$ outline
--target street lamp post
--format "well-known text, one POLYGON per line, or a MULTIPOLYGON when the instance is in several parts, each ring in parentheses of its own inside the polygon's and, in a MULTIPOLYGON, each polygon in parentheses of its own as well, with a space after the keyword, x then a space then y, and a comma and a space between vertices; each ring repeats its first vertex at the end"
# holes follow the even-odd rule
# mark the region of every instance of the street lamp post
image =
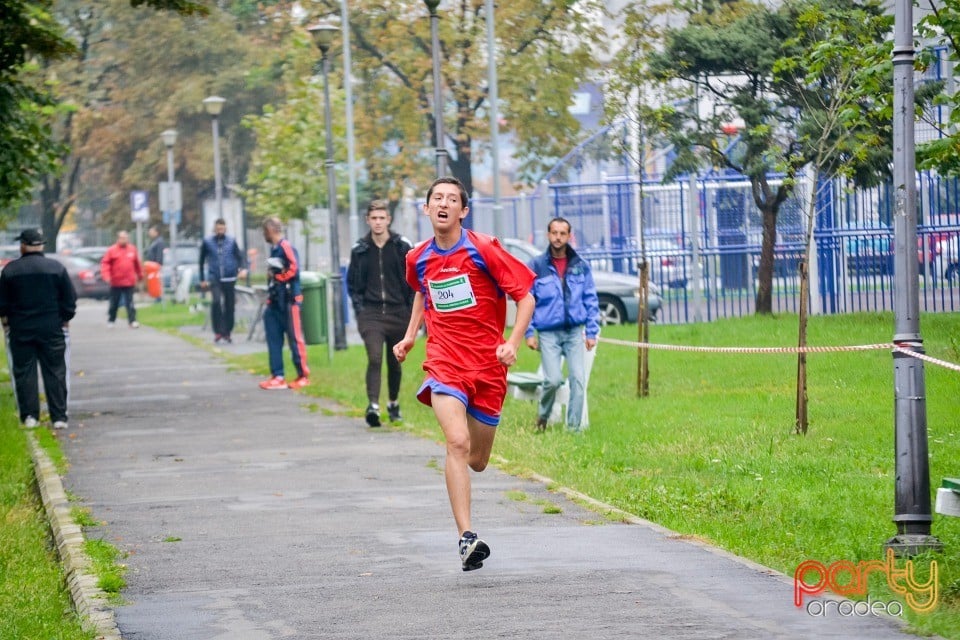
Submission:
POLYGON ((329 208, 329 226, 331 261, 330 289, 332 294, 334 347, 337 351, 347 348, 344 323, 342 285, 340 270, 338 218, 336 200, 335 168, 334 164, 331 107, 329 89, 329 66, 328 53, 334 37, 338 30, 335 26, 328 24, 318 24, 307 28, 321 52, 324 90, 324 109, 326 144, 326 153, 325 166, 327 175, 329 208))
POLYGON ((212 96, 205 98, 202 102, 207 112, 212 118, 213 143, 214 159, 215 181, 215 194, 217 217, 223 218, 221 169, 219 145, 219 116, 222 110, 225 99, 218 96, 212 96))
POLYGON ((175 248, 177 236, 177 221, 176 212, 172 210, 172 206, 174 187, 174 169, 173 150, 177 137, 177 130, 169 129, 162 132, 161 137, 167 152, 168 192, 167 212, 169 217, 170 249, 169 253, 171 265, 171 284, 176 287, 177 259, 175 248))
MULTIPOLYGON (((914 50, 912 0, 897 0, 895 4, 895 36, 893 54, 893 176, 895 192, 893 218, 895 250, 894 279, 895 345, 919 355, 925 353, 919 323, 918 265, 916 257, 917 219, 914 112, 914 50)), ((898 350, 893 354, 895 403, 895 522, 898 533, 884 545, 901 556, 911 556, 925 551, 942 549, 942 543, 930 533, 933 519, 931 514, 924 362, 898 350)))
POLYGON ((447 172, 447 153, 444 139, 443 122, 443 115, 440 74, 440 53, 438 29, 438 17, 437 10, 440 0, 423 0, 430 13, 433 83, 433 102, 436 144, 436 169, 438 177, 445 176, 447 172))

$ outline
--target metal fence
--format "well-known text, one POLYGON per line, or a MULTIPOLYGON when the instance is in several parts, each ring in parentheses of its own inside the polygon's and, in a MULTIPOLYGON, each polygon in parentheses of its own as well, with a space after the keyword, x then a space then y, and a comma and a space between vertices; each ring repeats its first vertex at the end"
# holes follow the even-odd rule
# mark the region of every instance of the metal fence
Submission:
MULTIPOLYGON (((749 183, 741 176, 708 176, 683 180, 673 184, 645 183, 623 178, 605 178, 596 183, 541 184, 533 195, 502 199, 501 235, 523 239, 546 248, 545 228, 550 219, 558 215, 572 222, 575 246, 595 268, 636 275, 642 252, 639 241, 641 223, 651 279, 660 289, 663 300, 658 322, 679 323, 753 314, 755 310, 756 280, 762 233, 760 214, 753 202, 749 183), (694 254, 700 269, 699 283, 695 283, 694 254)), ((893 310, 893 191, 889 185, 863 190, 851 190, 838 179, 818 183, 810 273, 815 284, 810 306, 814 314, 893 310)), ((920 304, 923 311, 960 311, 960 183, 923 172, 918 175, 918 259, 920 304)), ((799 303, 798 264, 805 251, 809 182, 801 179, 792 197, 781 206, 777 223, 773 291, 773 312, 797 312, 799 303)), ((469 219, 477 230, 493 234, 495 226, 492 200, 474 197, 469 219)))

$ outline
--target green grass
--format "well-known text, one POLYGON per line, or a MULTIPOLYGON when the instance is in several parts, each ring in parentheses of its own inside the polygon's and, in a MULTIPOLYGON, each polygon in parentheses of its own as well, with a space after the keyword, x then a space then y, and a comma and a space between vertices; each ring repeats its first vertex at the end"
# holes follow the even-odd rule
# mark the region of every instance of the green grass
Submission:
POLYGON ((108 597, 113 604, 122 604, 120 592, 126 584, 124 577, 127 567, 119 562, 124 556, 114 545, 102 539, 87 539, 84 543, 84 550, 91 562, 91 572, 97 579, 97 585, 108 597))
POLYGON ((37 491, 25 433, 20 429, 9 384, 0 384, 0 506, 0 622, 0 640, 21 640, 27 638, 55 638, 59 640, 91 640, 95 634, 83 631, 80 620, 72 607, 63 572, 53 545, 52 536, 37 491))

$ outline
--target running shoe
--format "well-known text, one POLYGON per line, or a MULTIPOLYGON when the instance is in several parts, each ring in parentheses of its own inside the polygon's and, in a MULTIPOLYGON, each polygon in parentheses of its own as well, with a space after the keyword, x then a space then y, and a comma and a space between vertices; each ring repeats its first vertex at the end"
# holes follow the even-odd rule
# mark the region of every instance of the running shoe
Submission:
POLYGON ((299 389, 309 385, 310 381, 306 376, 301 376, 288 384, 289 388, 294 389, 299 389))
POLYGON ((55 421, 52 425, 54 429, 58 430, 67 429, 69 424, 65 421, 55 421))
POLYGON ((289 389, 288 385, 285 381, 283 377, 275 376, 258 384, 261 389, 272 390, 289 389))
POLYGON ((403 418, 400 411, 400 407, 399 403, 395 402, 390 402, 387 406, 388 417, 391 422, 401 422, 403 418))
POLYGON ((371 403, 366 410, 365 417, 367 424, 371 427, 377 427, 381 426, 379 407, 377 404, 371 403))
POLYGON ((39 424, 37 419, 32 416, 27 416, 23 423, 25 428, 36 428, 39 424))
POLYGON ((470 531, 465 531, 459 541, 459 553, 462 564, 463 571, 470 571, 478 569, 483 566, 483 562, 490 554, 490 550, 487 544, 478 538, 476 534, 470 531))

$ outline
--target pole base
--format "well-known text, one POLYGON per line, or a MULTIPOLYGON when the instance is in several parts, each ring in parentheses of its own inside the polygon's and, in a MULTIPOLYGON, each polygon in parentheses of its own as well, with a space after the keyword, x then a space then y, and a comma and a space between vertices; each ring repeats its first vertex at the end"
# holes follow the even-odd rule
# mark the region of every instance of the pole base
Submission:
POLYGON ((900 534, 888 539, 884 545, 884 549, 892 549, 896 557, 901 558, 910 558, 928 552, 936 552, 938 553, 943 551, 943 545, 939 539, 932 535, 920 534, 900 534))

